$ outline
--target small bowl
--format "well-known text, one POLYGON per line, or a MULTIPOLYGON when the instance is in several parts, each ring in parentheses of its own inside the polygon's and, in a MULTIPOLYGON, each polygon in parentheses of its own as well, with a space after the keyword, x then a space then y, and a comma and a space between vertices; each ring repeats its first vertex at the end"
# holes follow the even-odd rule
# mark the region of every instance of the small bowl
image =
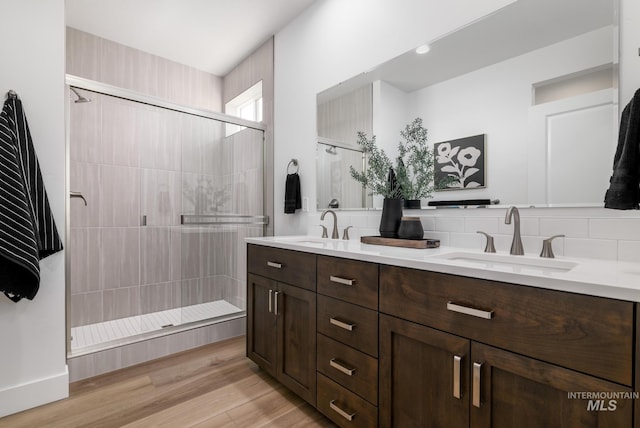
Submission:
POLYGON ((397 234, 399 239, 423 239, 424 231, 419 217, 412 217, 402 216, 400 224, 397 234))

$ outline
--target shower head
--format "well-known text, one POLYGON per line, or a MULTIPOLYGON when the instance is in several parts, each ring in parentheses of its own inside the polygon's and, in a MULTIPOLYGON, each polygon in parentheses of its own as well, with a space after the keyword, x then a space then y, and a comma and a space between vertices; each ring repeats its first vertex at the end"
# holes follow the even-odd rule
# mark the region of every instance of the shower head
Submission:
POLYGON ((70 90, 79 98, 73 102, 76 103, 82 103, 91 102, 92 100, 81 95, 75 88, 71 87, 70 86, 70 90))
POLYGON ((335 155, 337 155, 336 146, 331 146, 327 148, 326 147, 325 151, 330 154, 335 155))

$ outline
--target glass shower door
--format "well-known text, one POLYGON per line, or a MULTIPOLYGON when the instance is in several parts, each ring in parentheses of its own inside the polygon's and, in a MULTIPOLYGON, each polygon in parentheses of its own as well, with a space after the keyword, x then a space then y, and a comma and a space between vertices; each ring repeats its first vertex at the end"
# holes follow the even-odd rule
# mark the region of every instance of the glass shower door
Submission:
POLYGON ((263 235, 263 227, 266 222, 263 213, 263 176, 264 156, 263 131, 247 128, 228 134, 229 127, 223 122, 195 116, 184 117, 182 125, 182 209, 180 230, 182 254, 181 265, 181 320, 182 324, 197 322, 207 319, 226 320, 246 315, 246 252, 245 237, 263 235))
POLYGON ((244 237, 262 236, 265 219, 263 215, 263 130, 235 127, 236 134, 226 135, 227 122, 150 104, 83 90, 92 102, 71 103, 70 122, 70 190, 84 195, 89 203, 85 206, 77 197, 70 204, 69 250, 70 356, 77 356, 159 335, 189 323, 210 324, 228 319, 244 316, 246 255, 244 237))

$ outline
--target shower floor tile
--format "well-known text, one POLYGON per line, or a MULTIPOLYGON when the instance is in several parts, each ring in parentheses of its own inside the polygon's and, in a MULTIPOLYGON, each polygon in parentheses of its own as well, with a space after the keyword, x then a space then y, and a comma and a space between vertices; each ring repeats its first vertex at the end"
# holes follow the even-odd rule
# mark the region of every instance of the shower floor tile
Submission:
POLYGON ((242 313, 241 309, 224 300, 219 300, 185 307, 156 312, 71 328, 71 347, 72 353, 88 348, 94 348, 104 344, 112 343, 133 337, 175 326, 242 313))

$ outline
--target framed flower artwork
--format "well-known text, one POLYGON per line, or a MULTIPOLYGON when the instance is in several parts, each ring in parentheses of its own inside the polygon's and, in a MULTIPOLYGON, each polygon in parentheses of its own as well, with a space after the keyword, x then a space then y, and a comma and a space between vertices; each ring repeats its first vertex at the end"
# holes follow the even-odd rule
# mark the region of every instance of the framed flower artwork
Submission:
POLYGON ((482 134, 469 137, 436 143, 434 145, 434 157, 435 161, 434 176, 434 186, 436 191, 449 190, 459 190, 485 187, 486 166, 485 159, 485 146, 486 134, 482 134))

